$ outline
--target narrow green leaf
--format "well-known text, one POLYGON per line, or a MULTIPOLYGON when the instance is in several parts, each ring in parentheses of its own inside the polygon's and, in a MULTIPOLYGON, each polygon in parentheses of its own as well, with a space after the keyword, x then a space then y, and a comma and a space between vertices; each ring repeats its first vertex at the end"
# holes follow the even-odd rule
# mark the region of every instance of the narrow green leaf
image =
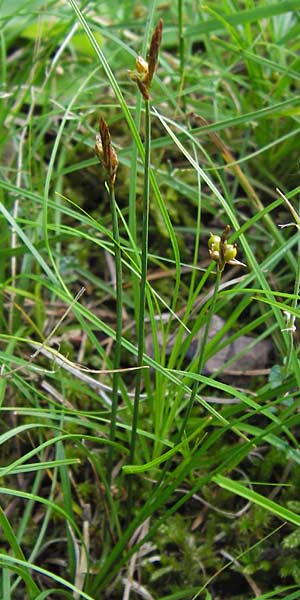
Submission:
MULTIPOLYGON (((287 12, 299 9, 299 4, 298 0, 281 0, 278 2, 267 3, 250 10, 238 10, 231 14, 222 13, 223 18, 231 25, 235 27, 252 22, 256 22, 262 19, 270 18, 276 15, 287 13, 287 12)), ((196 25, 186 27, 184 31, 185 37, 197 36, 210 33, 224 29, 224 25, 221 20, 215 19, 207 19, 196 25)))
MULTIPOLYGON (((18 543, 13 530, 1 506, 0 509, 0 522, 3 533, 9 545, 15 556, 15 560, 19 560, 25 564, 25 558, 22 550, 18 543)), ((22 569, 23 576, 30 598, 34 599, 40 591, 38 587, 35 583, 31 576, 29 571, 22 569)))
POLYGON ((264 508, 268 511, 274 514, 280 518, 297 526, 300 526, 300 516, 290 510, 283 507, 277 503, 261 495, 238 482, 230 479, 222 475, 216 475, 211 479, 221 487, 250 501, 264 508))
MULTIPOLYGON (((31 570, 41 574, 47 578, 56 582, 63 586, 72 591, 80 597, 86 600, 95 600, 94 598, 87 594, 83 591, 79 590, 76 586, 71 583, 58 575, 30 562, 6 555, 0 554, 0 564, 4 567, 9 567, 13 569, 15 567, 25 567, 29 571, 31 570)), ((40 593, 40 591, 37 587, 37 592, 35 593, 40 593)))

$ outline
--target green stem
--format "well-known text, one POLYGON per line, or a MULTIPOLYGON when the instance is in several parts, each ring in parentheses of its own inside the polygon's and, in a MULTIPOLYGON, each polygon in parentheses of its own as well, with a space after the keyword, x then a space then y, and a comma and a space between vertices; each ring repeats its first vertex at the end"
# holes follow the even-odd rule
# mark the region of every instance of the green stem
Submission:
MULTIPOLYGON (((122 335, 122 273, 121 250, 117 211, 114 188, 114 184, 109 187, 109 192, 113 231, 115 259, 116 283, 116 334, 114 360, 113 366, 115 370, 120 368, 120 366, 122 335)), ((110 440, 114 442, 116 434, 116 427, 118 402, 119 372, 113 372, 113 385, 110 430, 110 440)), ((108 485, 110 486, 112 474, 113 462, 113 445, 110 445, 108 453, 107 472, 108 485)))
MULTIPOLYGON (((289 343, 287 352, 286 359, 283 371, 283 376, 286 377, 291 371, 297 372, 298 366, 298 359, 295 353, 294 342, 294 332, 293 330, 295 318, 292 314, 287 320, 287 327, 292 329, 289 332, 289 343)), ((292 302, 292 308, 297 310, 298 304, 299 293, 300 285, 300 263, 299 259, 300 251, 300 230, 299 225, 297 225, 298 235, 298 258, 296 270, 296 274, 294 286, 294 298, 292 302)))
POLYGON ((180 72, 181 80, 183 79, 184 73, 184 43, 183 22, 183 0, 178 0, 178 23, 179 41, 179 45, 180 67, 180 72))
POLYGON ((183 95, 183 91, 185 72, 185 43, 183 27, 183 0, 178 0, 178 27, 179 59, 180 82, 179 86, 178 97, 179 103, 181 102, 183 111, 186 107, 185 96, 183 95))
MULTIPOLYGON (((215 284, 214 292, 210 306, 206 321, 204 333, 201 342, 201 347, 196 372, 200 374, 202 371, 204 365, 205 353, 209 332, 213 315, 214 315, 216 302, 217 297, 222 274, 222 273, 218 268, 215 284)), ((191 394, 184 418, 182 422, 181 428, 179 434, 178 439, 181 440, 195 400, 197 393, 199 383, 195 380, 193 384, 191 394)))
MULTIPOLYGON (((201 342, 201 347, 196 372, 201 374, 204 365, 205 351, 209 333, 212 318, 214 314, 216 302, 222 274, 222 272, 218 268, 215 284, 214 292, 207 317, 204 333, 201 342)), ((197 393, 199 386, 198 381, 194 380, 190 397, 178 436, 175 441, 175 446, 182 440, 184 433, 197 393)), ((156 489, 159 489, 163 481, 171 463, 172 459, 169 459, 165 464, 161 471, 159 479, 156 485, 156 489)))
MULTIPOLYGON (((143 203, 142 212, 142 240, 141 263, 141 275, 139 305, 138 332, 138 347, 137 366, 141 367, 143 363, 144 343, 144 330, 145 302, 147 279, 148 245, 149 217, 149 201, 150 159, 151 128, 150 115, 150 105, 149 100, 145 100, 145 154, 144 177, 143 203)), ((133 410, 129 464, 134 464, 137 433, 138 418, 142 376, 142 369, 138 369, 136 373, 136 379, 135 394, 133 410)), ((128 485, 128 518, 130 523, 132 507, 132 478, 129 476, 128 485)))

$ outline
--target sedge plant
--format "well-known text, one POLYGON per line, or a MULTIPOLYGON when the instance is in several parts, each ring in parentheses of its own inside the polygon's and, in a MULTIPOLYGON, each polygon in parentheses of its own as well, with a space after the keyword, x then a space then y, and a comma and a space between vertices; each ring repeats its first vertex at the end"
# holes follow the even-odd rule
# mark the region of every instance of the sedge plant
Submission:
MULTIPOLYGON (((222 275, 226 264, 236 266, 234 265, 247 266, 236 259, 237 251, 237 243, 231 244, 227 241, 230 231, 230 226, 227 224, 221 236, 217 235, 211 233, 208 242, 208 247, 210 258, 216 262, 217 266, 217 271, 213 294, 206 319, 203 337, 201 342, 201 346, 198 359, 196 372, 201 373, 204 366, 206 348, 211 324, 213 316, 215 313, 216 303, 222 275)), ((198 389, 198 383, 196 379, 193 384, 191 394, 181 426, 179 434, 179 441, 184 433, 187 422, 194 404, 198 389)))
MULTIPOLYGON (((142 206, 142 227, 141 272, 140 287, 138 329, 138 343, 137 366, 141 368, 143 364, 144 344, 144 325, 147 278, 148 252, 149 218, 150 194, 150 171, 151 127, 150 104, 150 90, 154 74, 157 68, 159 51, 162 39, 163 22, 160 20, 153 33, 149 49, 148 62, 139 55, 136 60, 136 71, 129 74, 134 82, 135 81, 144 101, 145 113, 145 148, 144 171, 143 201, 142 206)), ((138 368, 136 375, 131 436, 129 462, 133 465, 135 458, 135 454, 140 397, 141 391, 142 375, 142 371, 138 368)), ((132 501, 132 490, 131 479, 129 479, 128 490, 128 514, 131 515, 132 501)))
MULTIPOLYGON (((123 93, 121 71, 134 51, 130 43, 143 47, 139 32, 144 32, 157 4, 149 0, 147 16, 136 16, 135 41, 125 37, 132 24, 132 4, 102 5, 101 21, 95 18, 93 3, 84 7, 85 17, 75 0, 68 0, 86 34, 79 30, 68 5, 48 2, 44 21, 28 3, 28 14, 15 14, 4 1, 1 74, 6 86, 1 97, 1 114, 5 123, 0 144, 4 159, 0 181, 2 304, 1 359, 6 373, 0 380, 2 467, 2 540, 0 596, 6 600, 52 596, 94 599, 101 597, 208 598, 213 588, 228 598, 238 577, 240 598, 299 598, 299 584, 292 588, 298 570, 296 539, 287 537, 299 531, 299 507, 295 504, 300 460, 296 433, 299 426, 299 378, 297 324, 299 316, 299 232, 293 228, 278 230, 277 219, 284 223, 282 200, 273 199, 275 186, 282 188, 289 199, 297 201, 299 172, 293 161, 298 156, 299 30, 295 0, 253 4, 222 2, 213 15, 206 6, 196 14, 194 2, 179 2, 175 21, 176 4, 159 8, 169 26, 165 40, 164 78, 158 82, 164 115, 156 115, 168 135, 151 139, 151 152, 159 150, 156 173, 147 166, 154 197, 153 220, 157 225, 160 210, 176 261, 169 263, 162 240, 143 255, 155 266, 155 276, 164 273, 155 290, 145 268, 143 277, 137 278, 135 234, 126 247, 111 230, 113 208, 100 220, 92 215, 93 190, 98 201, 98 176, 88 143, 95 125, 88 120, 96 109, 113 113, 124 141, 118 157, 126 176, 129 163, 144 173, 135 157, 151 153, 142 143, 123 93), (153 400, 142 404, 141 381, 136 387, 136 424, 132 429, 132 395, 121 375, 116 376, 107 398, 98 381, 79 369, 80 364, 98 367, 104 356, 103 337, 115 340, 113 368, 117 363, 119 333, 86 302, 73 304, 67 319, 59 321, 61 303, 69 307, 80 283, 97 291, 97 299, 116 298, 98 263, 96 273, 89 258, 108 250, 132 271, 135 288, 123 286, 123 303, 138 314, 139 294, 133 293, 143 287, 153 331, 162 315, 159 303, 150 305, 153 290, 168 304, 173 273, 181 293, 168 308, 184 310, 184 322, 193 328, 185 340, 177 331, 168 370, 163 359, 172 344, 166 330, 161 352, 143 354, 141 342, 139 361, 153 368, 153 400), (231 342, 249 334, 258 351, 260 336, 272 337, 275 360, 284 367, 265 376, 243 376, 243 390, 232 376, 229 385, 222 382, 223 365, 209 377, 203 374, 204 363, 226 345, 231 360, 237 356, 225 334, 232 331, 231 342), (210 257, 216 264, 212 291, 206 288, 212 265, 206 268, 207 250, 202 243, 191 268, 189 239, 207 240, 209 228, 221 233, 209 236, 210 257), (222 264, 236 260, 234 241, 238 236, 249 269, 238 277, 222 264), (138 477, 139 497, 130 518, 124 484, 138 477), (76 172, 82 178, 83 171, 95 184, 81 197, 76 172), (52 318, 61 352, 47 349, 52 318), (41 53, 36 55, 38 68, 32 73, 32 41, 40 35, 41 53), (224 330, 212 337, 214 313, 225 318, 224 330), (17 165, 6 141, 11 139, 23 147, 17 165), (185 353, 198 332, 201 336, 200 355, 185 353), (117 452, 123 469, 110 486, 113 462, 117 452), (29 361, 28 342, 41 340, 38 353, 29 361), (270 534, 273 546, 285 550, 267 561, 270 534), (93 76, 95 52, 106 76, 93 76), (83 37, 91 43, 93 27, 95 33, 94 46, 83 56, 83 37), (185 246, 180 258, 175 252, 183 231, 185 246), (195 226, 194 212, 202 200, 203 214, 195 226), (229 240, 222 224, 230 223, 235 233, 229 240), (45 72, 51 74, 51 85, 39 86, 45 72), (191 110, 198 116, 192 128, 186 122, 191 110), (274 518, 283 521, 284 530, 278 537, 274 518), (205 519, 197 524, 194 513, 204 514, 201 497, 205 503, 205 519), (13 199, 21 197, 19 214, 13 213, 13 199), (179 34, 185 37, 184 57, 180 51, 179 34), (132 434, 137 446, 127 458, 132 434), (89 524, 84 508, 90 506, 93 517, 89 524), (107 93, 108 82, 115 94, 116 104, 107 93), (249 595, 248 581, 256 583, 255 593, 249 595), (9 243, 11 231, 17 232, 17 243, 9 243), (10 259, 16 260, 16 277, 10 269, 10 259), (186 109, 178 124, 179 104, 186 109), (86 567, 80 559, 80 546, 86 557, 86 567), (28 136, 19 134, 28 122, 28 136), (195 174, 203 186, 195 189, 195 174), (47 17, 55 12, 58 24, 47 17), (225 551, 233 558, 224 564, 225 551), (252 188, 262 204, 255 203, 252 188), (236 429, 245 435, 234 438, 236 429), (264 225, 268 216, 273 227, 264 225)), ((138 60, 136 80, 150 134, 149 61, 138 60)), ((114 193, 107 132, 101 122, 97 148, 106 169, 108 194, 114 193)), ((122 346, 136 365, 137 344, 123 335, 122 346)), ((126 230, 126 208, 120 218, 126 230)))
MULTIPOLYGON (((116 432, 117 411, 118 401, 119 371, 120 364, 122 337, 122 263, 117 209, 115 195, 115 183, 118 164, 118 160, 117 155, 112 145, 108 125, 101 116, 99 126, 99 133, 96 137, 95 151, 98 158, 105 168, 107 178, 106 182, 109 195, 112 220, 115 259, 116 281, 116 338, 114 358, 112 401, 110 427, 110 440, 114 443, 116 432)), ((113 455, 113 445, 110 445, 108 453, 107 472, 108 483, 110 484, 112 475, 113 455)))

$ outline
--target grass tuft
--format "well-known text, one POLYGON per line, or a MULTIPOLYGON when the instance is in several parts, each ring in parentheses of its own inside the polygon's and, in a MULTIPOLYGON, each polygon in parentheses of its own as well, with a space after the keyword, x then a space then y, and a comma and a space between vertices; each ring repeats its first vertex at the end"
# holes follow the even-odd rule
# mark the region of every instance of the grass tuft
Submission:
POLYGON ((128 2, 113 3, 6 0, 1 4, 0 86, 0 218, 1 326, 0 335, 1 553, 0 597, 6 600, 55 598, 181 600, 220 598, 227 600, 297 599, 300 593, 299 538, 299 318, 300 252, 299 237, 299 59, 300 29, 297 0, 210 2, 200 6, 193 0, 160 4, 155 0, 140 5, 128 2))

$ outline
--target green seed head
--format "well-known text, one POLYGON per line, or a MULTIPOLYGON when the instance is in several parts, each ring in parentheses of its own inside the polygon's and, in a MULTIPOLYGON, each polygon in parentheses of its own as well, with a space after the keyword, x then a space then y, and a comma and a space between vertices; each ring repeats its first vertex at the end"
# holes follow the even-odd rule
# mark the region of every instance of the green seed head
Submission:
POLYGON ((210 233, 210 237, 208 241, 208 246, 209 250, 214 251, 219 251, 221 239, 221 237, 212 233, 210 233))
POLYGON ((237 254, 237 248, 235 244, 226 244, 224 253, 224 257, 225 263, 227 263, 235 258, 237 254))

